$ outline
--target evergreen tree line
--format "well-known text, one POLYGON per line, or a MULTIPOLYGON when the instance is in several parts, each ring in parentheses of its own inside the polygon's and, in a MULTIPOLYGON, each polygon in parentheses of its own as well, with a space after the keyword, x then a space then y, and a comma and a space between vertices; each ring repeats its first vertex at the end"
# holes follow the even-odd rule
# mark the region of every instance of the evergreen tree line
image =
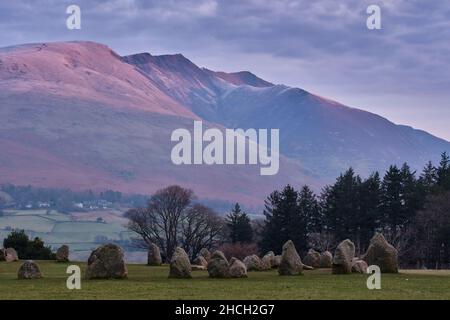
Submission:
POLYGON ((298 190, 289 185, 282 190, 272 192, 266 200, 264 213, 265 219, 259 234, 259 246, 262 253, 271 250, 279 253, 284 242, 290 239, 295 243, 297 249, 304 254, 311 246, 317 250, 333 250, 340 241, 349 238, 355 243, 357 254, 362 255, 367 249, 370 239, 376 231, 383 233, 389 242, 399 250, 400 264, 414 266, 440 267, 450 264, 450 158, 445 152, 436 168, 430 161, 419 175, 405 163, 401 168, 392 164, 382 178, 377 171, 365 179, 356 174, 352 168, 340 175, 332 185, 326 186, 318 197, 307 185, 298 190))

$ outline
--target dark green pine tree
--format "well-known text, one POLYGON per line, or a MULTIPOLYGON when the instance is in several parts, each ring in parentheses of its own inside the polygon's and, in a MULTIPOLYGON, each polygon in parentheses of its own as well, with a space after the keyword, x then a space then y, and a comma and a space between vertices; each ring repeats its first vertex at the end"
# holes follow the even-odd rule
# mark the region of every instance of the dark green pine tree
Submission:
POLYGON ((450 189, 450 158, 445 151, 441 156, 441 160, 439 166, 436 170, 436 181, 438 192, 442 192, 449 191, 450 189))
POLYGON ((430 160, 424 168, 418 180, 418 183, 420 188, 423 195, 424 196, 431 194, 436 187, 437 181, 437 168, 433 165, 431 161, 430 160))
POLYGON ((304 251, 307 247, 306 221, 300 214, 298 203, 298 192, 288 184, 282 191, 274 191, 266 200, 264 214, 266 219, 261 234, 261 239, 260 246, 263 252, 271 250, 279 254, 283 245, 287 240, 292 240, 299 252, 304 251))
POLYGON ((397 228, 403 225, 403 219, 400 213, 401 213, 403 209, 402 188, 402 175, 400 171, 397 166, 390 166, 383 179, 382 184, 382 204, 381 208, 383 213, 382 226, 390 230, 395 233, 397 230, 397 228))
POLYGON ((253 238, 253 230, 251 226, 250 220, 247 214, 241 210, 240 206, 237 202, 232 210, 228 215, 227 214, 226 223, 229 229, 229 235, 231 243, 247 243, 252 242, 253 238))
POLYGON ((358 220, 360 207, 359 198, 359 190, 361 182, 360 176, 355 175, 352 167, 343 174, 338 177, 334 185, 325 188, 321 197, 322 199, 322 208, 327 229, 329 231, 335 236, 337 241, 338 241, 348 238, 353 239, 357 236, 358 230, 358 220))
POLYGON ((306 233, 318 233, 322 231, 323 219, 317 198, 313 191, 308 187, 307 185, 303 186, 298 195, 298 201, 299 213, 302 218, 306 221, 306 233))
POLYGON ((402 180, 402 194, 401 194, 403 205, 402 216, 404 225, 409 224, 413 219, 416 213, 423 205, 423 203, 417 180, 415 176, 416 172, 412 172, 410 168, 407 163, 404 163, 400 171, 402 180))
POLYGON ((359 193, 359 198, 360 206, 357 226, 358 224, 357 235, 355 239, 357 248, 360 253, 365 252, 371 237, 380 225, 382 219, 381 208, 381 181, 378 171, 361 183, 359 193))

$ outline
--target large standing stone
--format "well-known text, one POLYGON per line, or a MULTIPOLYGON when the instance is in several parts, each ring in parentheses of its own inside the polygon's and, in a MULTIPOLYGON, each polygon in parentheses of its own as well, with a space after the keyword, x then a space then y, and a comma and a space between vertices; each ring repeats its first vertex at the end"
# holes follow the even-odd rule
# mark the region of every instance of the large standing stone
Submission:
POLYGON ((69 262, 69 248, 67 245, 63 245, 57 250, 56 255, 56 261, 59 262, 69 262))
POLYGON ((18 279, 37 279, 42 278, 42 274, 41 273, 38 265, 34 262, 30 260, 29 261, 25 261, 21 266, 18 271, 18 279))
POLYGON ((182 248, 178 247, 177 247, 174 252, 171 259, 170 263, 170 267, 169 278, 191 278, 191 270, 192 272, 191 266, 188 255, 187 254, 182 248))
POLYGON ((156 244, 152 243, 149 245, 148 252, 148 260, 147 265, 152 266, 159 266, 162 264, 162 260, 160 250, 158 246, 156 244))
POLYGON ((6 248, 5 251, 5 261, 7 262, 11 262, 18 261, 19 259, 18 255, 15 249, 13 248, 6 248))
POLYGON ((320 253, 314 250, 315 249, 310 249, 307 254, 303 260, 303 263, 310 266, 314 268, 320 268, 320 253))
POLYGON ((246 278, 247 276, 247 270, 245 264, 241 261, 233 257, 230 261, 230 267, 229 271, 230 277, 235 278, 246 278))
POLYGON ((282 255, 280 264, 278 270, 279 275, 298 275, 302 274, 303 265, 301 259, 296 250, 294 243, 289 239, 283 246, 282 251, 282 255))
POLYGON ((270 251, 269 252, 265 254, 263 258, 261 259, 262 265, 264 270, 270 270, 274 264, 274 260, 275 256, 274 252, 270 251))
POLYGON ((320 268, 331 268, 332 266, 333 257, 330 251, 325 251, 320 254, 320 268))
POLYGON ((199 255, 204 257, 206 261, 209 261, 210 257, 211 257, 211 255, 210 251, 206 248, 202 248, 200 251, 199 255))
POLYGON ((211 256, 209 262, 208 260, 207 269, 210 277, 213 278, 225 278, 230 276, 229 264, 225 256, 222 251, 216 250, 211 256))
POLYGON ((389 244, 381 233, 376 233, 370 241, 370 243, 366 253, 363 258, 367 263, 369 265, 375 265, 379 266, 382 273, 398 273, 398 251, 390 244, 389 244))
POLYGON ((100 246, 92 252, 88 260, 88 263, 86 271, 86 279, 109 279, 114 278, 118 279, 122 278, 126 278, 128 273, 126 265, 124 261, 124 257, 123 250, 118 246, 114 244, 107 244, 100 246))
POLYGON ((355 253, 355 247, 353 243, 348 238, 340 243, 336 249, 332 265, 332 274, 346 274, 351 273, 352 265, 352 261, 354 257, 355 253))
POLYGON ((244 258, 243 262, 245 265, 247 269, 247 271, 261 271, 265 270, 264 266, 260 258, 255 254, 254 255, 248 256, 244 258))
POLYGON ((208 263, 204 257, 200 255, 195 259, 194 258, 193 264, 206 267, 208 263))
POLYGON ((354 258, 352 262, 352 272, 355 273, 360 273, 364 274, 368 272, 367 271, 368 266, 366 262, 365 261, 358 258, 354 258))

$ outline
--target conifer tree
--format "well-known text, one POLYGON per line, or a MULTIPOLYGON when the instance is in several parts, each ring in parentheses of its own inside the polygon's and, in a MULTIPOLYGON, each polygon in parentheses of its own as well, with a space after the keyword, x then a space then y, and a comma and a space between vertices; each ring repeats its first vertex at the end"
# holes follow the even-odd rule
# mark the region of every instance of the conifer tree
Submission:
POLYGON ((253 237, 253 231, 251 225, 250 220, 247 214, 241 210, 240 206, 237 202, 232 210, 228 215, 227 214, 226 223, 229 229, 229 236, 232 243, 248 243, 252 241, 253 237))

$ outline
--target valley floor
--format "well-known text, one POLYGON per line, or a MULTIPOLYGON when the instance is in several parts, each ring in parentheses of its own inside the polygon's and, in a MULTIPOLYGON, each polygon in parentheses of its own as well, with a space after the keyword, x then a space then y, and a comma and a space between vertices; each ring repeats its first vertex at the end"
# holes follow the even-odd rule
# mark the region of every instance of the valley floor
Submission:
MULTIPOLYGON (((398 274, 383 274, 381 280, 381 290, 368 290, 366 286, 367 275, 356 274, 346 275, 332 275, 330 271, 325 269, 309 271, 305 271, 303 276, 287 277, 279 277, 276 270, 265 272, 250 272, 248 279, 209 279, 206 271, 193 271, 193 279, 168 279, 168 266, 154 267, 134 264, 128 265, 129 278, 125 280, 82 280, 82 290, 67 290, 66 285, 66 269, 69 264, 63 264, 52 261, 37 261, 45 278, 37 280, 17 280, 17 271, 21 262, 10 263, 0 262, 0 300, 13 299, 200 299, 217 299, 221 300, 234 299, 443 299, 450 300, 450 270, 439 271, 427 270, 403 270, 398 274)), ((70 263, 79 265, 84 271, 86 263, 70 263)))

